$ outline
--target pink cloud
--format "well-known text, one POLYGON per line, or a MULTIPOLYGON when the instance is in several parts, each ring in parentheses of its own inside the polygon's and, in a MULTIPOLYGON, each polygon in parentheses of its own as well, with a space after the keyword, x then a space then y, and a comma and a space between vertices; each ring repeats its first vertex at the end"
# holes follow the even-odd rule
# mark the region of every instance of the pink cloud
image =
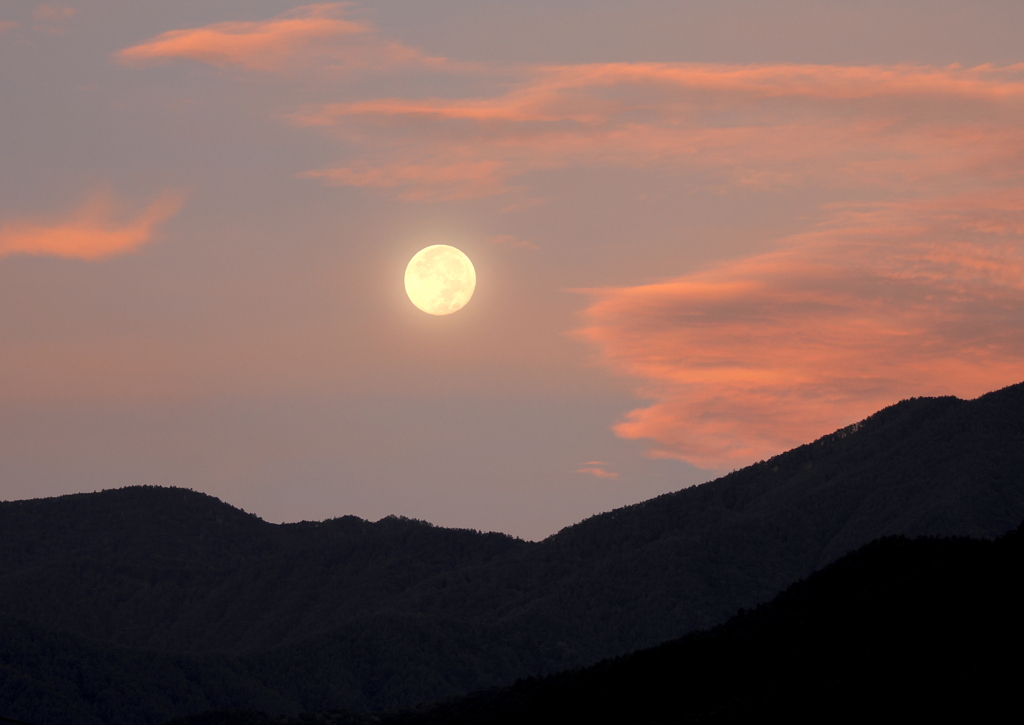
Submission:
POLYGON ((0 20, 0 34, 13 29, 19 27, 19 23, 12 21, 6 21, 0 20))
POLYGON ((708 172, 724 185, 784 188, 814 182, 832 187, 906 189, 924 177, 958 179, 978 168, 989 167, 985 174, 1011 173, 1024 148, 1018 119, 1024 110, 1024 65, 974 68, 695 65, 691 64, 601 64, 528 69, 520 82, 497 96, 454 99, 381 99, 311 106, 293 115, 296 125, 325 129, 363 153, 345 166, 316 172, 333 183, 386 189, 404 198, 433 200, 507 192, 510 179, 532 171, 572 166, 625 166, 708 172), (394 169, 417 169, 417 174, 395 175, 394 169), (430 192, 432 186, 446 186, 441 193, 430 192), (376 169, 390 181, 381 184, 376 169))
POLYGON ((600 462, 590 462, 584 467, 576 470, 575 472, 600 478, 611 479, 618 478, 619 474, 615 472, 605 470, 599 466, 607 466, 607 464, 600 462))
POLYGON ((34 30, 54 35, 63 35, 65 31, 65 23, 77 14, 77 10, 71 7, 42 4, 36 7, 33 12, 33 17, 36 22, 32 26, 34 30))
POLYGON ((197 28, 169 31, 138 45, 127 48, 115 54, 119 60, 128 64, 143 64, 180 60, 192 60, 223 68, 232 66, 255 71, 281 71, 296 67, 308 67, 311 62, 342 69, 390 66, 417 63, 441 63, 440 59, 431 59, 400 43, 379 39, 368 24, 345 19, 346 3, 328 3, 301 6, 268 21, 236 21, 219 23, 197 28))
POLYGON ((184 199, 179 193, 165 192, 153 202, 133 220, 119 223, 114 217, 115 208, 110 195, 98 195, 66 219, 47 221, 13 221, 0 226, 0 257, 12 255, 40 255, 92 260, 134 251, 151 239, 156 227, 176 213, 184 199))
POLYGON ((1024 379, 1024 189, 996 194, 837 208, 832 222, 823 229, 789 239, 781 249, 657 284, 590 291, 594 299, 584 313, 588 324, 576 334, 594 345, 604 366, 640 380, 638 394, 655 402, 628 414, 614 429, 622 437, 655 441, 654 456, 680 458, 707 468, 744 465, 848 425, 899 399, 920 395, 954 394, 969 398, 1024 379))
MULTIPOLYGON (((960 176, 972 164, 1008 169, 1023 158, 1019 119, 1024 107, 1024 64, 970 68, 911 66, 736 65, 681 63, 605 63, 555 66, 474 66, 474 90, 488 77, 497 93, 473 92, 457 98, 383 98, 313 104, 290 115, 293 123, 332 134, 353 150, 350 158, 307 174, 331 184, 375 189, 410 201, 443 201, 494 196, 517 188, 510 180, 534 171, 575 166, 616 166, 707 173, 720 185, 783 188, 810 183, 838 187, 906 188, 923 177, 960 176)), ((370 25, 348 19, 345 3, 305 5, 266 21, 236 21, 168 32, 116 54, 126 64, 189 59, 218 66, 270 71, 291 69, 428 67, 439 72, 465 71, 469 67, 425 56, 401 43, 380 38, 370 25)))

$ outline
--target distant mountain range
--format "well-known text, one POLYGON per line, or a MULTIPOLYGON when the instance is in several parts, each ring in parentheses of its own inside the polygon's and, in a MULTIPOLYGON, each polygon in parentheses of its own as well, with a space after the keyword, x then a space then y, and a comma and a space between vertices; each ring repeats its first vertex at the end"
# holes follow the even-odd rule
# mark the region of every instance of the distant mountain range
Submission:
POLYGON ((146 725, 206 709, 248 707, 274 714, 345 707, 357 712, 398 708, 590 664, 723 623, 739 609, 753 607, 853 550, 881 536, 951 535, 993 539, 1024 520, 1024 383, 969 401, 940 398, 906 400, 834 434, 711 482, 587 519, 537 543, 392 517, 372 524, 351 516, 317 523, 272 525, 203 494, 181 489, 142 487, 0 504, 0 715, 36 723, 62 722, 146 725))

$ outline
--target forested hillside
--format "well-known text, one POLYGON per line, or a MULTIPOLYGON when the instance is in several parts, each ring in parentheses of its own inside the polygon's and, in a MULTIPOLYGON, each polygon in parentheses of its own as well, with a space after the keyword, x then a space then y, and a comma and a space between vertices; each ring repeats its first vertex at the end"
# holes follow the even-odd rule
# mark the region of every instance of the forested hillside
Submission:
POLYGON ((1024 525, 995 542, 968 539, 887 537, 869 544, 794 585, 768 603, 740 613, 723 625, 587 668, 519 682, 432 705, 396 712, 361 715, 340 710, 279 719, 256 712, 213 712, 173 721, 167 725, 500 725, 579 722, 726 723, 780 719, 789 722, 875 720, 997 721, 1017 706, 1020 672, 1017 656, 1024 642, 1024 525))
POLYGON ((0 503, 0 575, 4 588, 21 594, 2 603, 5 614, 117 645, 178 652, 251 651, 278 646, 327 631, 336 624, 383 611, 410 587, 439 574, 487 562, 525 543, 504 535, 434 527, 423 522, 391 517, 372 523, 351 516, 320 522, 272 525, 204 494, 182 489, 138 487, 56 498, 0 503))
POLYGON ((151 723, 200 709, 255 706, 274 714, 341 706, 366 711, 404 706, 588 664, 721 623, 739 609, 766 601, 790 584, 873 539, 889 535, 954 535, 995 538, 1024 519, 1024 388, 1023 383, 969 402, 950 398, 906 400, 836 434, 711 482, 588 519, 538 543, 394 518, 372 523, 349 517, 314 523, 273 525, 192 490, 140 487, 48 499, 0 503, 0 642, 0 715, 39 722, 58 702, 80 714, 75 722, 151 723), (171 681, 174 695, 159 691, 171 681))

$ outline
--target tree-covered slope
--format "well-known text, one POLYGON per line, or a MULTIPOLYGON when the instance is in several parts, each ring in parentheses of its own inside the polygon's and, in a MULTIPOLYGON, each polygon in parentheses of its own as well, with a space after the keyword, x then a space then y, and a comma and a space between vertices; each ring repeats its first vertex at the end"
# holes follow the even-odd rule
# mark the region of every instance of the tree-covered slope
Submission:
POLYGON ((275 647, 319 634, 340 623, 386 610, 393 599, 410 586, 434 575, 489 560, 526 543, 504 535, 434 527, 423 522, 391 517, 372 523, 351 516, 320 522, 272 525, 206 495, 182 489, 137 487, 55 498, 0 503, 0 587, 16 594, 0 603, 4 614, 116 645, 184 652, 243 652, 275 647))
MULTIPOLYGON (((278 711, 318 710, 337 705, 377 711, 591 663, 723 622, 737 610, 769 599, 791 583, 873 539, 889 535, 955 535, 995 538, 1024 518, 1024 387, 1023 383, 968 402, 950 398, 907 400, 835 434, 712 482, 590 518, 538 543, 390 517, 373 524, 351 516, 318 523, 272 525, 203 494, 180 489, 137 488, 0 504, 0 616, 4 627, 28 626, 115 659, 127 650, 174 655, 192 671, 197 689, 207 692, 205 670, 187 664, 215 654, 244 682, 272 693, 278 711)), ((252 706, 258 699, 246 685, 208 702, 217 707, 252 706)), ((154 723, 139 713, 116 722, 154 723)), ((150 682, 141 665, 127 670, 150 682)))
POLYGON ((795 584, 768 603, 741 612, 722 625, 586 668, 554 674, 398 712, 359 714, 341 709, 277 719, 257 711, 213 711, 175 720, 167 725, 486 725, 581 722, 720 723, 778 720, 801 722, 885 720, 996 721, 1016 709, 1021 671, 1019 655, 1024 639, 1024 525, 995 541, 949 538, 887 537, 870 543, 795 584))
POLYGON ((234 706, 241 702, 268 712, 294 711, 295 704, 283 698, 229 656, 217 655, 188 656, 131 650, 89 641, 64 633, 57 633, 23 621, 0 617, 0 715, 35 724, 108 725, 157 722, 182 713, 234 706))
MULTIPOLYGON (((1019 659, 1024 633, 1024 524, 995 542, 965 539, 889 537, 872 542, 793 586, 767 604, 740 613, 725 624, 588 668, 530 680, 413 710, 366 717, 362 722, 384 725, 456 725, 583 722, 714 723, 778 720, 801 722, 885 720, 994 721, 1017 709, 1022 668, 1019 659)), ((301 722, 346 724, 358 720, 350 713, 339 712, 304 718, 301 722)), ((239 725, 260 723, 260 718, 239 718, 239 725)), ((199 725, 200 720, 188 718, 177 725, 199 725)))

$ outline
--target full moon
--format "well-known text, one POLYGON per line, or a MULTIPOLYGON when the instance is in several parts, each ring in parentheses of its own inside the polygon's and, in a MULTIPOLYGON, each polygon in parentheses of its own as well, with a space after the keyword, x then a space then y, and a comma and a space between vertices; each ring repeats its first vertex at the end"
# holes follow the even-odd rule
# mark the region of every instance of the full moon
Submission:
POLYGON ((476 283, 476 272, 470 260, 460 249, 446 245, 432 245, 421 250, 412 257, 405 271, 405 289, 412 303, 421 310, 433 315, 446 315, 457 311, 467 304, 474 292, 476 283))

